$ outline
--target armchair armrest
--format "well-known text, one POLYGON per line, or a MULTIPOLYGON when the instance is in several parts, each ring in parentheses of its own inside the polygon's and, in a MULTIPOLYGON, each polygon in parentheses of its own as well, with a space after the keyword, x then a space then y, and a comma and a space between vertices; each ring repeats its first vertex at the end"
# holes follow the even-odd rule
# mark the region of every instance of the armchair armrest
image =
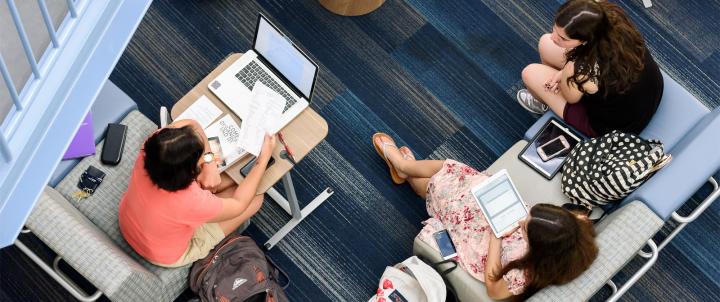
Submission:
POLYGON ((645 244, 662 226, 664 222, 640 201, 635 201, 622 207, 607 217, 596 226, 597 235, 596 240, 599 250, 598 256, 589 269, 576 279, 567 284, 560 286, 550 286, 536 293, 530 300, 535 301, 564 301, 568 300, 587 301, 601 288, 620 270, 630 261, 645 244))
POLYGON ((630 195, 625 200, 640 200, 644 202, 659 216, 664 220, 668 219, 674 211, 681 207, 720 167, 720 157, 718 153, 720 147, 720 107, 705 115, 669 152, 673 158, 671 162, 630 195))
POLYGON ((74 207, 58 192, 52 188, 46 187, 26 223, 27 227, 69 264, 112 300, 135 301, 161 300, 161 282, 155 274, 145 268, 119 247, 104 233, 74 207))

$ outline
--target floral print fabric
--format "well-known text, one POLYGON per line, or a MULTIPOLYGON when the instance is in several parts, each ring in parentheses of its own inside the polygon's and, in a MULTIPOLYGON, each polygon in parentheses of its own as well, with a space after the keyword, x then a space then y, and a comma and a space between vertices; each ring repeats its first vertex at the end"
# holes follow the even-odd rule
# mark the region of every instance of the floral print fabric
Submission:
MULTIPOLYGON (((431 178, 428 185, 426 206, 430 218, 423 222, 425 226, 418 235, 419 239, 438 250, 439 249, 432 235, 439 230, 447 229, 458 254, 456 260, 461 267, 473 277, 483 282, 485 278, 484 274, 488 252, 490 236, 494 236, 486 219, 471 192, 471 188, 483 182, 489 175, 480 172, 462 163, 452 160, 446 160, 441 170, 431 178)), ((514 260, 523 257, 527 250, 527 244, 518 230, 502 240, 502 251, 501 262, 503 266, 514 260)), ((522 293, 526 283, 526 277, 523 271, 514 269, 503 276, 508 286, 508 290, 515 295, 522 293)))

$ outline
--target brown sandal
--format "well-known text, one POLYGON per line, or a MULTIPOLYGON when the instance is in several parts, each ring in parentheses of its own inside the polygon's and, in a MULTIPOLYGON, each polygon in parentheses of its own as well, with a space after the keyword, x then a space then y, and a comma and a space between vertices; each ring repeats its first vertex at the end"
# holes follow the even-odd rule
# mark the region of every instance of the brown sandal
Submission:
POLYGON ((378 154, 387 164, 390 171, 390 175, 393 183, 398 184, 403 184, 406 180, 398 175, 397 171, 389 160, 385 155, 385 148, 388 146, 392 146, 396 148, 398 147, 395 144, 393 139, 388 135, 384 133, 378 132, 373 135, 372 139, 373 145, 375 149, 378 154), (376 142, 379 137, 385 138, 390 141, 385 141, 381 140, 382 144, 379 146, 376 142))

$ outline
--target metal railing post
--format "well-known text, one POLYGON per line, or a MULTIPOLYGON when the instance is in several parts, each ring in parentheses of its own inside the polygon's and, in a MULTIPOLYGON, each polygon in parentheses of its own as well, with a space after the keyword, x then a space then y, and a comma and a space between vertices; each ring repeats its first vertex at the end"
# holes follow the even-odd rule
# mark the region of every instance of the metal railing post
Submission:
POLYGON ((7 4, 21 41, 26 55, 26 57, 36 78, 40 78, 40 73, 36 62, 34 56, 31 46, 20 17, 19 13, 15 4, 13 0, 6 0, 7 4))
POLYGON ((60 45, 57 38, 53 23, 49 14, 47 6, 45 0, 38 0, 38 4, 40 8, 41 14, 46 25, 46 27, 54 47, 54 48, 58 48, 60 45))

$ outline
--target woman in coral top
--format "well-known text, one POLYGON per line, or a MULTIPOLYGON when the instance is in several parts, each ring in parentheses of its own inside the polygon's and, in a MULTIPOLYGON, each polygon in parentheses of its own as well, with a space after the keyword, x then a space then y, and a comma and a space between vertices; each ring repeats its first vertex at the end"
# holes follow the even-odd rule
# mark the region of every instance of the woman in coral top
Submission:
POLYGON ((166 267, 177 267, 186 265, 205 257, 213 247, 257 212, 263 203, 263 194, 255 195, 275 144, 274 136, 266 135, 257 163, 238 186, 228 177, 219 173, 215 156, 210 150, 207 137, 199 124, 192 120, 180 120, 155 132, 146 140, 134 166, 127 190, 119 206, 119 225, 124 238, 136 252, 153 264, 166 267))
POLYGON ((501 238, 496 238, 481 210, 470 193, 471 188, 483 182, 489 175, 453 160, 416 160, 408 147, 397 148, 393 140, 387 134, 379 133, 373 137, 373 142, 379 154, 388 164, 394 183, 402 183, 407 181, 418 195, 426 199, 426 207, 430 216, 418 237, 433 248, 438 249, 432 234, 443 229, 447 230, 457 251, 459 266, 475 278, 485 283, 489 297, 497 300, 513 297, 523 300, 546 286, 564 284, 576 278, 590 266, 596 257, 598 250, 594 241, 595 235, 592 224, 586 216, 549 204, 537 204, 530 209, 530 214, 518 227, 501 238))

